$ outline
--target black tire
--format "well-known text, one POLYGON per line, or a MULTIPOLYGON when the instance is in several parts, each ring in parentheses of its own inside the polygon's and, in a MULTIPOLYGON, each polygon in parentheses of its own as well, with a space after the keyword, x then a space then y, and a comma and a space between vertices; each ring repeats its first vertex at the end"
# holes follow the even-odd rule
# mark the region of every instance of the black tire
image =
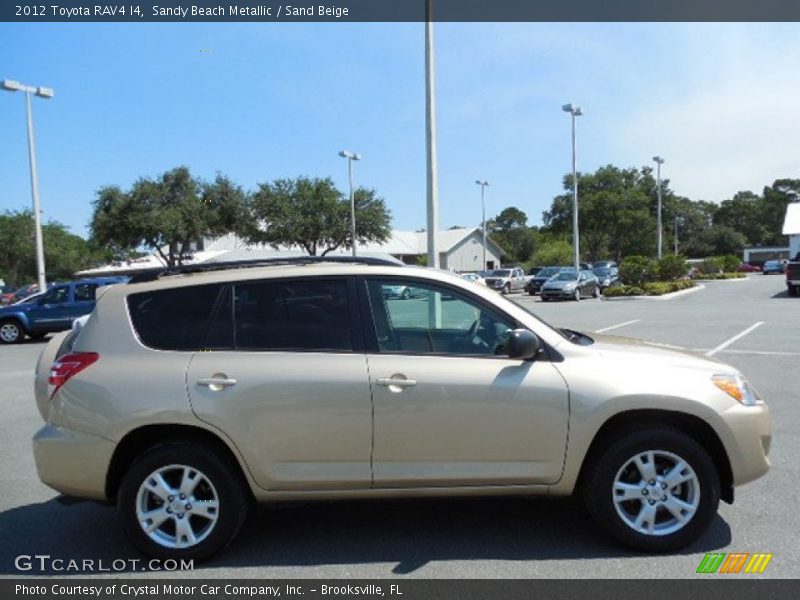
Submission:
POLYGON ((602 295, 600 286, 595 286, 594 292, 593 294, 594 298, 600 298, 601 296, 602 295))
POLYGON ((21 343, 25 337, 25 332, 20 323, 15 319, 10 319, 0 322, 0 343, 5 344, 12 344, 21 343))
POLYGON ((407 288, 405 288, 402 293, 402 298, 403 300, 407 300, 410 299, 411 295, 410 290, 407 288))
POLYGON ((40 340, 44 338, 47 334, 47 332, 36 332, 34 333, 30 333, 28 334, 31 339, 36 340, 40 340))
POLYGON ((146 451, 133 463, 124 475, 118 493, 118 509, 124 531, 133 545, 146 556, 161 559, 167 558, 205 560, 231 543, 246 519, 250 504, 250 499, 245 482, 237 464, 225 459, 207 445, 196 441, 162 443, 146 451), (205 538, 195 545, 185 548, 171 548, 160 544, 149 537, 140 526, 136 513, 137 495, 140 487, 150 475, 159 469, 172 465, 185 465, 197 470, 210 481, 216 491, 219 508, 216 522, 205 538))
POLYGON ((799 293, 800 287, 800 286, 788 285, 790 286, 787 286, 788 291, 788 295, 791 297, 797 297, 799 293))
POLYGON ((536 295, 535 291, 531 290, 528 290, 528 294, 531 296, 535 296, 536 295))
POLYGON ((511 290, 511 288, 510 284, 506 284, 503 288, 502 290, 502 294, 505 295, 506 295, 510 294, 511 290))
MULTIPOLYGON (((678 550, 699 539, 706 531, 717 513, 720 495, 719 477, 712 458, 695 440, 680 430, 665 426, 654 426, 636 430, 631 430, 615 436, 611 443, 598 450, 585 467, 581 491, 588 510, 597 523, 625 545, 647 552, 666 552, 678 550), (616 475, 629 460, 638 454, 649 450, 673 453, 686 462, 694 472, 699 483, 699 502, 695 512, 688 522, 674 532, 657 535, 640 533, 627 524, 617 511, 612 497, 616 475)), ((670 517, 665 507, 660 514, 670 517)))
POLYGON ((578 287, 576 287, 574 294, 574 300, 576 301, 580 301, 581 299, 581 295, 580 288, 578 287))

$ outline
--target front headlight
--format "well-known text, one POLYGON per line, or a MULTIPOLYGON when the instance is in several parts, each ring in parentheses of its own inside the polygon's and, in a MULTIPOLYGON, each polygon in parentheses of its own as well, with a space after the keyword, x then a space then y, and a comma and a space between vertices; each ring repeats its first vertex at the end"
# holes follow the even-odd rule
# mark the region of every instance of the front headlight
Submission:
POLYGON ((754 406, 763 402, 754 389, 744 378, 738 375, 722 374, 716 374, 712 376, 712 381, 717 387, 742 404, 746 406, 754 406))
POLYGON ((568 291, 574 289, 576 285, 575 283, 569 283, 564 286, 565 291, 566 290, 568 291))

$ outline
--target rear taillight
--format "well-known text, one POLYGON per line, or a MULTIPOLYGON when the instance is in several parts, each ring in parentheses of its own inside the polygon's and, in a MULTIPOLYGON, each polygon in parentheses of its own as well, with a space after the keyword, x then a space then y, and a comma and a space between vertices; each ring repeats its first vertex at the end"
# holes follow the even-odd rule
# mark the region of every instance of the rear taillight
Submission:
POLYGON ((55 361, 50 369, 48 381, 49 385, 54 386, 49 396, 51 396, 72 377, 86 368, 95 362, 99 359, 99 354, 92 352, 67 353, 55 361))

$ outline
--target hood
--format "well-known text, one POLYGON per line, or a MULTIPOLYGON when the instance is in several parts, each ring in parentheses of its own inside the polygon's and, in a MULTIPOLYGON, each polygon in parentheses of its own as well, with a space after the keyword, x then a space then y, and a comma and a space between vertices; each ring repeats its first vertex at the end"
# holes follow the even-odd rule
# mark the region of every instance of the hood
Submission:
POLYGON ((566 285, 571 284, 577 284, 577 280, 553 280, 551 281, 547 281, 543 286, 549 289, 563 289, 566 285))
POLYGON ((628 360, 632 358, 659 361, 662 365, 667 366, 705 370, 711 371, 722 374, 734 374, 739 373, 736 369, 722 362, 682 347, 645 341, 637 339, 617 336, 596 335, 592 336, 595 341, 594 348, 605 357, 628 360))

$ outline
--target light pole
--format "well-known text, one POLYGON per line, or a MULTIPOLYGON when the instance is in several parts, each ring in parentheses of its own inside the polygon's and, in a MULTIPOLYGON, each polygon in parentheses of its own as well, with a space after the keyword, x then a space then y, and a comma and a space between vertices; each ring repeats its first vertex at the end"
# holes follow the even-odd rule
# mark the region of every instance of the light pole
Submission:
POLYGON ((678 216, 675 216, 674 221, 674 252, 675 256, 678 256, 678 216))
POLYGON ((348 159, 348 167, 350 194, 351 222, 352 254, 355 258, 357 254, 356 245, 356 228, 355 205, 353 177, 353 161, 357 161, 361 159, 361 155, 353 152, 343 150, 339 152, 339 156, 348 159))
POLYGON ((662 221, 662 198, 660 174, 661 165, 665 162, 663 158, 659 156, 654 156, 653 159, 657 164, 657 226, 658 230, 657 235, 657 256, 660 260, 662 256, 662 244, 663 240, 662 221))
POLYGON ((35 236, 38 286, 40 292, 46 291, 45 265, 41 221, 41 213, 38 182, 38 177, 35 153, 35 146, 32 115, 31 94, 46 99, 53 98, 54 92, 51 88, 28 86, 12 80, 3 80, 1 87, 8 92, 24 91, 26 100, 26 112, 29 158, 33 207, 35 230, 35 236))
POLYGON ((435 96, 435 68, 434 35, 432 17, 432 0, 426 0, 425 59, 426 120, 427 180, 427 227, 428 267, 439 268, 439 230, 438 175, 435 96))
POLYGON ((574 264, 576 271, 576 278, 580 270, 579 226, 578 221, 578 186, 576 166, 576 117, 583 114, 582 109, 571 103, 562 106, 563 111, 570 113, 571 117, 572 164, 573 186, 573 235, 574 257, 574 264))
POLYGON ((486 269, 487 262, 486 257, 487 237, 485 203, 485 187, 489 186, 488 181, 475 180, 477 181, 475 183, 481 187, 482 222, 483 253, 483 265, 481 269, 482 271, 486 269))

